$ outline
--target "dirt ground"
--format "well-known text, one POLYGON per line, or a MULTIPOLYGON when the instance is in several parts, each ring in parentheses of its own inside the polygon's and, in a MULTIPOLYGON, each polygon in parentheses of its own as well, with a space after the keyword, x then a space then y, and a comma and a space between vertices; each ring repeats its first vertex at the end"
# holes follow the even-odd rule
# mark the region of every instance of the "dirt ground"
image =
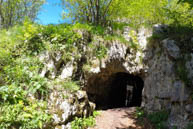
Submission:
POLYGON ((96 117, 96 126, 92 128, 87 128, 90 129, 153 129, 150 125, 145 122, 145 123, 141 125, 134 115, 136 111, 136 108, 134 107, 130 107, 132 108, 118 108, 114 109, 102 110, 100 115, 96 117))

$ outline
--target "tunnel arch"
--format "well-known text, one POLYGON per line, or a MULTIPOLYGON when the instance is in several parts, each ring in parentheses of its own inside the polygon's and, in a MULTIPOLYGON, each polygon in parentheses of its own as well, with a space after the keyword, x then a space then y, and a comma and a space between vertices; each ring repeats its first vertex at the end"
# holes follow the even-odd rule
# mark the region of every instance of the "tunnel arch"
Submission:
POLYGON ((142 94, 143 86, 144 84, 142 79, 138 76, 137 76, 130 74, 121 72, 113 75, 113 79, 110 85, 111 89, 109 94, 109 104, 108 104, 110 108, 127 107, 137 106, 141 106, 142 98, 142 94), (132 95, 127 96, 128 92, 127 88, 128 86, 132 88, 131 92, 132 95), (130 102, 126 103, 126 101, 127 100, 130 102))
POLYGON ((142 98, 142 92, 144 84, 143 80, 139 75, 135 75, 124 72, 117 72, 108 76, 106 75, 97 75, 91 79, 93 81, 90 81, 88 86, 90 89, 90 91, 88 87, 87 91, 88 96, 90 101, 94 102, 96 104, 96 108, 99 109, 108 109, 113 108, 126 107, 141 106, 142 98), (130 94, 128 98, 128 94, 127 88, 128 86, 132 87, 132 94, 131 96, 130 94), (130 101, 129 102, 128 101, 126 105, 126 100, 130 101))

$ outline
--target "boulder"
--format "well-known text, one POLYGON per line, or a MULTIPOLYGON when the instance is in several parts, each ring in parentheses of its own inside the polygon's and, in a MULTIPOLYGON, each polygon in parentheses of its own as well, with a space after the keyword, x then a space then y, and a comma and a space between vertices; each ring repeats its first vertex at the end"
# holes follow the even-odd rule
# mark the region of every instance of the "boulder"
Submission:
POLYGON ((168 31, 168 26, 167 25, 157 24, 153 26, 153 35, 157 35, 160 36, 164 34, 168 31))
POLYGON ((48 106, 49 110, 53 117, 53 121, 52 125, 56 127, 55 129, 56 129, 60 126, 62 128, 66 129, 68 124, 69 127, 69 123, 75 119, 75 117, 87 117, 92 114, 95 108, 95 104, 89 102, 87 95, 85 91, 78 91, 74 93, 72 93, 65 91, 61 91, 55 90, 50 94, 48 106))

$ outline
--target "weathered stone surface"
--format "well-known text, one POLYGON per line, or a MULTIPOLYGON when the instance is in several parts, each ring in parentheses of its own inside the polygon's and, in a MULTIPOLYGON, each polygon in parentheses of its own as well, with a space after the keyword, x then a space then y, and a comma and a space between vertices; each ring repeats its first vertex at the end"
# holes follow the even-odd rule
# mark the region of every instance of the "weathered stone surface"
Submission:
POLYGON ((157 24, 153 26, 153 34, 155 35, 159 35, 157 36, 162 35, 167 32, 168 28, 168 26, 166 25, 157 24))
POLYGON ((137 36, 139 44, 142 50, 145 50, 147 46, 148 42, 146 39, 152 36, 152 30, 151 30, 143 27, 139 29, 137 36))
POLYGON ((184 83, 181 81, 175 81, 172 88, 171 101, 172 102, 183 102, 188 100, 189 94, 187 93, 187 89, 185 87, 184 83))
POLYGON ((193 36, 191 39, 191 43, 193 43, 193 36))
POLYGON ((191 81, 191 82, 193 86, 193 78, 192 80, 193 76, 193 54, 190 54, 190 61, 189 59, 186 63, 186 67, 188 72, 188 77, 191 81))
MULTIPOLYGON (((51 92, 49 99, 49 110, 52 115, 53 113, 53 125, 57 127, 56 128, 60 126, 58 125, 66 125, 70 122, 76 117, 86 117, 92 114, 93 110, 95 109, 95 105, 92 103, 88 101, 88 99, 87 95, 85 91, 78 91, 75 93, 69 93, 66 91, 56 91, 58 90, 51 92)), ((61 126, 62 129, 67 129, 67 126, 61 126)))
POLYGON ((180 55, 180 50, 178 46, 177 46, 175 41, 174 40, 166 39, 162 41, 163 45, 164 49, 165 48, 169 55, 170 56, 175 59, 178 59, 180 55))
MULTIPOLYGON (((45 51, 47 52, 43 52, 39 57, 41 62, 42 61, 44 65, 44 67, 40 74, 42 77, 46 76, 46 75, 49 71, 49 75, 53 80, 56 76, 57 70, 56 66, 54 62, 54 60, 52 56, 49 52, 45 51)), ((55 57, 59 60, 57 56, 55 57)))
POLYGON ((70 59, 72 60, 68 62, 64 62, 64 60, 62 58, 62 53, 60 52, 51 52, 53 53, 46 51, 42 53, 39 57, 40 61, 42 61, 44 65, 43 69, 42 69, 40 74, 42 77, 46 77, 45 76, 49 78, 54 79, 58 77, 61 79, 64 79, 69 78, 73 75, 74 71, 76 68, 74 66, 74 58, 70 59))
POLYGON ((189 104, 185 106, 186 111, 189 113, 193 113, 193 104, 189 104))
MULTIPOLYGON (((180 129, 187 124, 189 116, 193 112, 192 99, 190 102, 191 93, 184 82, 180 79, 176 73, 176 62, 181 56, 181 51, 177 44, 178 41, 172 40, 169 37, 161 42, 156 40, 152 44, 146 39, 152 35, 163 35, 167 30, 167 26, 163 25, 154 25, 153 31, 142 28, 136 35, 139 42, 137 45, 139 50, 132 48, 127 44, 120 43, 119 41, 109 41, 107 42, 97 37, 94 40, 104 44, 107 49, 107 55, 102 59, 97 59, 95 55, 92 55, 93 48, 87 47, 86 42, 90 39, 90 34, 85 32, 79 32, 83 37, 82 51, 84 52, 86 58, 85 62, 89 62, 89 69, 83 72, 80 70, 82 67, 78 68, 84 76, 84 82, 85 86, 84 88, 90 96, 90 99, 100 97, 101 102, 106 102, 105 98, 108 96, 109 90, 109 84, 112 80, 112 75, 121 72, 140 76, 144 82, 143 97, 142 106, 149 112, 167 109, 171 111, 169 116, 168 123, 169 127, 177 126, 180 129)), ((58 91, 52 93, 50 97, 50 110, 54 115, 54 125, 61 125, 56 128, 68 129, 67 124, 76 116, 88 116, 93 110, 93 104, 89 102, 86 93, 81 91, 74 94, 70 94, 65 91, 59 92, 58 91)), ((43 57, 39 57, 44 61, 45 66, 41 73, 42 77, 48 75, 52 78, 60 77, 62 79, 68 78, 74 75, 77 69, 79 64, 73 60, 62 64, 60 53, 53 56, 46 52, 43 57)), ((191 59, 184 63, 188 71, 188 77, 193 79, 193 54, 191 54, 191 59)), ((132 29, 128 27, 124 30, 123 34, 128 41, 132 41, 132 37, 129 34, 132 29)))
POLYGON ((72 60, 71 62, 69 62, 60 69, 62 69, 61 72, 62 70, 60 77, 59 75, 60 79, 64 79, 67 78, 72 77, 74 69, 73 62, 72 60))
POLYGON ((54 128, 55 129, 72 129, 71 126, 71 124, 69 123, 66 125, 59 125, 54 128))

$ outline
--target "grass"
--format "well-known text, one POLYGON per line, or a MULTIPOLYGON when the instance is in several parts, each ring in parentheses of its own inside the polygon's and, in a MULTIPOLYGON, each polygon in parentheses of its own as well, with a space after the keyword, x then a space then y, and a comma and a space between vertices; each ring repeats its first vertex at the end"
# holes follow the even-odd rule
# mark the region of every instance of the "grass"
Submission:
POLYGON ((139 123, 145 128, 154 129, 167 129, 167 127, 166 123, 169 116, 169 112, 165 110, 160 111, 156 112, 149 113, 149 114, 145 112, 142 108, 137 108, 136 113, 137 114, 135 114, 138 119, 139 123))

